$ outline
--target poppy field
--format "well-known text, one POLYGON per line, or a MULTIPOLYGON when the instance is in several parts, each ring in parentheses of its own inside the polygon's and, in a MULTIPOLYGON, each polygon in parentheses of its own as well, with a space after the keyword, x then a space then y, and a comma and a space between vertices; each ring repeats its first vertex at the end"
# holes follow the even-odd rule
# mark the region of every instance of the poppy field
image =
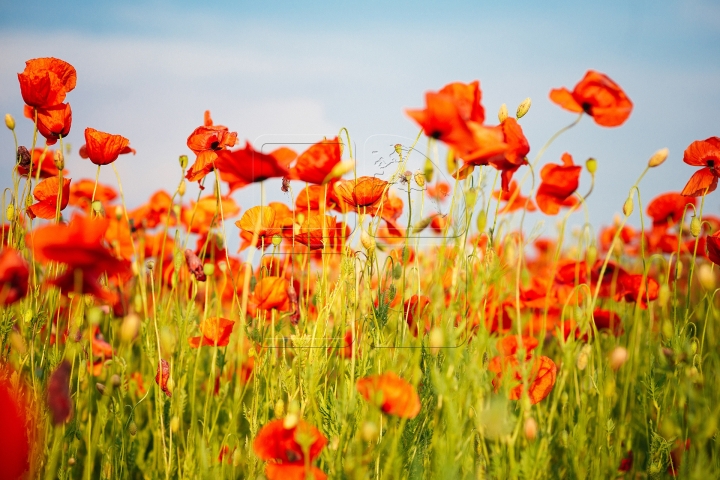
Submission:
POLYGON ((18 67, 18 104, 24 103, 24 119, 5 115, 6 134, 14 137, 16 158, 3 192, 0 241, 0 479, 183 478, 246 479, 587 478, 716 478, 719 472, 720 340, 716 265, 720 265, 720 217, 704 210, 720 176, 720 137, 690 140, 684 153, 661 148, 636 162, 643 169, 625 198, 617 199, 620 214, 603 225, 589 225, 587 199, 596 188, 597 160, 544 156, 549 146, 562 143, 580 121, 599 128, 621 128, 634 109, 629 95, 606 74, 591 70, 548 88, 550 102, 567 112, 567 122, 543 145, 530 145, 523 130, 523 117, 534 115, 530 97, 514 109, 485 110, 479 80, 432 87, 404 112, 418 130, 417 138, 392 145, 372 173, 363 172, 347 128, 309 145, 254 146, 206 112, 166 170, 178 179, 175 191, 151 191, 141 206, 129 208, 115 162, 134 162, 132 138, 73 123, 70 102, 83 77, 71 64, 56 58, 35 58, 18 67), (685 162, 688 174, 674 190, 649 199, 642 196, 644 178, 662 174, 664 162, 685 162), (84 161, 98 166, 96 178, 74 178, 73 167, 84 161), (75 150, 65 140, 71 130, 84 129, 84 144, 75 150), (240 205, 238 192, 258 188, 257 203, 240 205), (20 139, 15 122, 32 122, 33 136, 20 139), (100 171, 113 170, 116 184, 99 182, 100 171), (541 218, 557 226, 543 231, 532 226, 541 218))

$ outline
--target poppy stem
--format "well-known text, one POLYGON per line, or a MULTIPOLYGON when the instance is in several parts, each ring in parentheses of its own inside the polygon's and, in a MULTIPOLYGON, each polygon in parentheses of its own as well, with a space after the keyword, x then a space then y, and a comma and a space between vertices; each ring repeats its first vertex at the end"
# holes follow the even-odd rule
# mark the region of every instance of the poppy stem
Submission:
POLYGON ((97 168, 94 187, 93 192, 91 198, 91 212, 93 212, 93 205, 95 198, 96 193, 98 184, 99 182, 99 177, 101 166, 102 165, 98 165, 97 168))

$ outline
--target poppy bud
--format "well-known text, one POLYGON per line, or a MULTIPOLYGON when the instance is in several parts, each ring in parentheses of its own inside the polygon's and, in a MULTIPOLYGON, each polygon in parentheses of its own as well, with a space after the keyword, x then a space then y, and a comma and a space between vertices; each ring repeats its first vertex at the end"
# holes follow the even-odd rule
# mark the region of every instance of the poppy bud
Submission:
POLYGON ((528 97, 522 102, 521 102, 517 109, 516 114, 516 118, 519 119, 526 115, 528 112, 531 106, 531 99, 532 98, 528 97))
POLYGON ((648 167, 652 168, 661 165, 667 158, 669 154, 668 148, 664 148, 659 150, 649 159, 648 163, 648 167))
POLYGON ((6 209, 6 219, 10 222, 14 219, 15 213, 15 209, 13 204, 9 204, 7 208, 6 209))
POLYGON ((116 220, 119 221, 120 221, 123 215, 123 211, 122 206, 119 205, 115 207, 115 212, 114 212, 116 220))
POLYGON ((186 192, 186 183, 184 179, 183 179, 179 185, 178 188, 178 194, 183 197, 186 192))
POLYGON ((438 354, 440 349, 443 345, 444 341, 444 337, 442 329, 439 327, 433 327, 429 333, 429 338, 428 340, 430 348, 430 352, 434 357, 438 354))
POLYGON ((16 161, 19 166, 26 169, 30 166, 31 162, 31 155, 28 149, 23 146, 19 146, 16 153, 16 161))
POLYGON ((363 440, 369 443, 377 440, 378 435, 379 433, 379 429, 377 425, 373 422, 367 421, 362 425, 361 430, 361 436, 363 440))
POLYGON ((283 427, 288 430, 293 428, 298 424, 299 420, 297 413, 290 413, 284 418, 283 423, 283 427))
POLYGON ((401 156, 402 154, 402 145, 400 144, 396 144, 395 143, 394 148, 397 154, 401 156))
POLYGON ((597 259, 598 251, 597 252, 597 247, 595 245, 591 245, 587 247, 586 252, 586 261, 588 265, 594 265, 594 264, 597 259))
POLYGON ((369 251, 373 250, 375 247, 375 242, 371 236, 366 232, 362 230, 361 237, 361 242, 364 248, 369 251))
POLYGON ((13 130, 15 129, 15 121, 12 115, 8 113, 8 114, 5 115, 5 123, 8 129, 13 130))
POLYGON ((588 171, 591 175, 594 175, 597 169, 597 160, 593 158, 589 158, 586 162, 586 167, 588 171))
POLYGON ((121 379, 119 375, 117 374, 113 374, 110 380, 112 385, 116 388, 120 386, 121 384, 121 379))
POLYGON ((170 429, 173 433, 177 433, 179 429, 180 424, 180 420, 177 416, 173 416, 170 422, 170 429))
POLYGON ((448 171, 449 172, 455 172, 458 168, 457 158, 456 158, 454 150, 452 148, 448 148, 448 150, 446 158, 446 163, 448 171))
POLYGON ((94 326, 99 324, 102 319, 102 311, 98 308, 92 308, 87 311, 86 317, 89 323, 94 326))
POLYGON ((97 390, 100 394, 104 394, 106 389, 105 385, 99 382, 95 384, 95 386, 97 390))
POLYGON ((215 265, 211 263, 208 263, 203 265, 203 273, 207 276, 212 276, 214 273, 215 269, 215 265))
POLYGON ((431 182, 433 178, 434 170, 434 166, 431 160, 430 159, 426 159, 423 170, 424 177, 427 182, 431 182))
POLYGON ((634 204, 632 197, 628 197, 625 202, 622 209, 625 216, 629 216, 632 214, 633 210, 633 202, 634 204))
POLYGON ((484 232, 486 226, 487 220, 487 216, 485 211, 481 210, 478 214, 476 223, 478 230, 479 234, 480 233, 484 232))
POLYGON ((698 237, 701 232, 701 222, 699 218, 693 215, 690 226, 691 233, 694 237, 698 237))
POLYGON ((661 307, 664 308, 669 300, 670 296, 670 290, 668 285, 666 284, 662 284, 659 289, 658 296, 658 302, 661 307))
POLYGON ((715 289, 716 285, 716 278, 711 265, 704 262, 698 269, 698 279, 702 287, 706 290, 711 291, 715 289))
POLYGON ((135 422, 133 421, 131 421, 128 427, 128 430, 131 435, 131 436, 135 436, 137 433, 137 426, 135 422))
POLYGON ((589 345, 584 345, 579 354, 576 363, 577 368, 581 371, 584 370, 587 366, 592 349, 589 345))
POLYGON ((282 236, 278 234, 274 234, 272 238, 272 244, 277 247, 278 246, 282 243, 282 236))
POLYGON ((507 104, 503 103, 500 108, 498 112, 498 119, 500 123, 504 122, 508 117, 508 113, 507 104))
POLYGON ((74 466, 76 462, 75 458, 74 457, 70 457, 67 462, 68 464, 68 466, 74 466))
POLYGON ((203 282, 206 280, 206 276, 204 272, 204 268, 202 263, 195 253, 189 249, 185 249, 185 259, 190 273, 194 275, 198 281, 203 282))
POLYGON ((425 179, 423 173, 418 170, 418 171, 415 172, 414 177, 416 184, 421 188, 425 186, 425 179))
POLYGON ((183 171, 187 168, 188 162, 188 156, 186 155, 180 155, 179 160, 180 165, 183 171))
POLYGON ((275 418, 279 418, 283 417, 284 413, 284 403, 282 399, 278 399, 274 407, 274 410, 275 418))
POLYGON ((537 436, 538 430, 537 422, 535 421, 533 417, 526 417, 524 424, 524 431, 526 439, 530 441, 534 441, 537 436))
POLYGON ((609 361, 612 369, 616 371, 628 360, 629 356, 628 350, 621 346, 618 346, 611 352, 609 361))
POLYGON ((65 165, 63 152, 59 149, 54 152, 53 156, 53 160, 54 164, 59 171, 63 170, 65 165))

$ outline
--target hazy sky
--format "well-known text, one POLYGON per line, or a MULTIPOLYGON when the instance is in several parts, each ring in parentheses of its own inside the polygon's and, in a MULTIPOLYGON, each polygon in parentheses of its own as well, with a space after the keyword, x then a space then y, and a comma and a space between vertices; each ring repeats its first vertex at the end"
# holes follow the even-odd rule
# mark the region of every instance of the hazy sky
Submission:
MULTIPOLYGON (((349 128, 360 162, 373 163, 372 153, 397 143, 397 136, 414 137, 419 130, 403 110, 424 105, 424 93, 454 81, 480 80, 489 121, 494 121, 500 104, 507 103, 511 112, 528 95, 534 100, 531 111, 521 122, 531 145, 531 160, 548 137, 575 118, 550 102, 547 95, 552 87, 573 87, 590 68, 606 73, 624 89, 636 107, 627 123, 619 128, 601 128, 587 117, 549 149, 542 162, 557 161, 566 150, 580 163, 590 156, 598 158, 597 186, 589 201, 592 223, 606 225, 621 208, 629 188, 655 150, 668 146, 671 155, 665 165, 649 173, 641 185, 644 204, 661 191, 680 191, 695 169, 682 163, 682 152, 692 141, 720 134, 720 4, 709 0, 686 1, 546 2, 364 2, 314 2, 304 6, 294 2, 89 2, 1 2, 0 7, 0 112, 16 116, 21 144, 30 144, 31 123, 22 118, 22 103, 16 75, 31 57, 56 56, 76 66, 78 77, 77 88, 66 97, 73 109, 73 126, 68 141, 77 149, 83 142, 83 131, 86 126, 128 137, 138 154, 117 160, 130 206, 138 206, 160 187, 173 191, 179 179, 178 155, 190 153, 185 143, 190 132, 202 122, 203 110, 210 109, 215 120, 257 145, 269 140, 291 142, 336 135, 341 126, 349 128)), ((12 137, 7 131, 0 135, 0 181, 7 188, 14 159, 12 137)), ((73 154, 66 162, 73 179, 94 177, 95 167, 73 154)), ((256 188, 234 195, 243 210, 256 204, 256 188)), ((719 213, 720 194, 709 197, 705 211, 719 213)), ((116 184, 110 166, 100 176, 107 184, 116 184)), ((588 177, 585 172, 579 191, 585 191, 588 177)))

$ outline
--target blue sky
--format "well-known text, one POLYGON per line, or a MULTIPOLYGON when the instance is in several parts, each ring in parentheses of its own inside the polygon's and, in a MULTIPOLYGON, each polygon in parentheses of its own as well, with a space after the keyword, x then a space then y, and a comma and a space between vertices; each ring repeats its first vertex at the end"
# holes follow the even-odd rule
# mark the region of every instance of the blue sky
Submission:
MULTIPOLYGON (((177 155, 188 153, 186 137, 202 120, 203 110, 211 109, 214 119, 255 144, 268 140, 295 142, 336 135, 340 127, 347 126, 358 149, 359 163, 372 164, 372 152, 396 142, 398 137, 414 137, 419 129, 403 114, 406 108, 423 106, 424 93, 454 81, 480 80, 489 120, 493 120, 500 105, 506 102, 511 110, 528 95, 534 105, 522 124, 531 145, 531 158, 554 132, 575 118, 550 102, 547 95, 552 87, 573 87, 589 68, 604 72, 621 85, 636 106, 628 122, 620 128, 601 128, 587 118, 549 149, 543 160, 556 162, 566 150, 580 163, 592 155, 599 163, 596 188, 588 203, 593 225, 608 224, 620 210, 629 189, 653 152, 662 147, 670 148, 670 159, 660 168, 649 173, 641 185, 644 204, 661 192, 681 189, 694 170, 682 163, 682 151, 694 140, 720 134, 720 4, 707 0, 670 2, 647 1, 619 2, 377 2, 227 2, 201 3, 187 2, 3 2, 0 6, 0 111, 17 117, 21 143, 30 144, 31 124, 22 118, 22 103, 16 76, 30 57, 55 56, 74 64, 78 72, 78 87, 67 96, 73 108, 73 128, 68 139, 78 150, 85 126, 126 136, 139 154, 117 161, 130 207, 140 204, 159 188, 173 191, 179 178, 177 155)), ((0 134, 0 181, 8 187, 14 154, 11 134, 0 134)), ((74 179, 94 177, 94 167, 74 155, 66 161, 74 179)), ((244 210, 257 203, 257 189, 249 189, 234 196, 244 210)), ((717 194, 708 199, 706 211, 719 214, 717 194)), ((100 178, 110 185, 116 183, 110 168, 105 168, 100 178)))

